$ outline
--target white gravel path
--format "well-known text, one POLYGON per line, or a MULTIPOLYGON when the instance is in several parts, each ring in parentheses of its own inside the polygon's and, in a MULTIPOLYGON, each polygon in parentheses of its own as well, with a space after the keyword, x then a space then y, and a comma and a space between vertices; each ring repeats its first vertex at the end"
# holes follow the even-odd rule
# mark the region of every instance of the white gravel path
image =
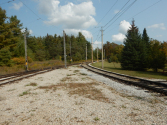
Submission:
POLYGON ((166 101, 167 97, 161 97, 160 98, 158 94, 148 93, 144 90, 140 90, 136 87, 129 86, 115 82, 107 78, 98 75, 76 66, 72 66, 67 69, 58 69, 47 73, 34 76, 30 78, 25 79, 16 83, 11 84, 0 87, 0 125, 39 125, 37 124, 48 125, 92 125, 96 124, 99 125, 134 125, 132 124, 139 125, 167 125, 167 105, 166 101), (38 86, 31 86, 36 84, 38 86))

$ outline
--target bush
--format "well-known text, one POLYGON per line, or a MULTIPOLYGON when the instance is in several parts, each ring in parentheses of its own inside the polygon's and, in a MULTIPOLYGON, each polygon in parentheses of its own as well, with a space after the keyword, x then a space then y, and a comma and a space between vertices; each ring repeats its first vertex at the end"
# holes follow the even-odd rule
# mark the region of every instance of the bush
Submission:
MULTIPOLYGON (((23 64, 25 64, 25 58, 23 57, 16 57, 12 59, 13 62, 18 65, 23 64)), ((33 61, 29 56, 28 59, 28 63, 32 63, 33 61)))

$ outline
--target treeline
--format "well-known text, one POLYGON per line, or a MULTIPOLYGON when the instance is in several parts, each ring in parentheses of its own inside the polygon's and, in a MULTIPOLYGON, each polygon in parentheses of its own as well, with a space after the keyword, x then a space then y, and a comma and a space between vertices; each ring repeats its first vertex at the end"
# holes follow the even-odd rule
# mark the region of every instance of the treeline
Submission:
MULTIPOLYGON (((119 45, 115 43, 111 43, 107 41, 107 43, 103 45, 103 47, 105 51, 105 59, 107 59, 109 63, 110 62, 120 62, 123 69, 130 70, 143 70, 152 69, 157 72, 158 69, 162 69, 165 67, 165 63, 167 63, 167 42, 161 42, 157 40, 149 38, 146 29, 144 29, 142 34, 139 33, 139 29, 135 25, 133 19, 130 29, 127 31, 126 38, 124 41, 124 45, 119 45)), ((99 55, 99 59, 101 59, 101 49, 98 55, 99 55)), ((97 57, 96 54, 96 49, 94 54, 95 58, 97 57)))
MULTIPOLYGON (((34 59, 32 60, 36 60, 40 61, 54 59, 64 60, 64 49, 63 38, 62 36, 58 36, 55 34, 54 36, 46 34, 48 35, 44 37, 35 37, 33 36, 27 37, 27 43, 30 57, 34 59)), ((72 36, 65 35, 66 47, 66 53, 67 61, 70 61, 71 59, 74 61, 85 60, 86 54, 85 49, 86 51, 86 45, 87 43, 88 55, 88 59, 92 58, 91 57, 91 46, 90 42, 88 42, 82 34, 82 33, 79 32, 78 36, 76 37, 72 35, 72 36)))
POLYGON ((145 28, 143 31, 143 35, 139 33, 139 29, 135 25, 133 19, 131 26, 131 28, 127 31, 126 38, 124 42, 124 47, 121 54, 121 65, 123 69, 132 70, 146 70, 151 68, 155 71, 157 72, 158 69, 162 69, 166 66, 165 65, 167 58, 167 42, 162 42, 164 43, 159 42, 158 40, 150 39, 145 28))
MULTIPOLYGON (((24 63, 25 48, 24 47, 24 34, 20 31, 23 29, 23 25, 20 20, 17 19, 17 16, 13 16, 9 17, 6 16, 6 11, 0 8, 0 66, 12 66, 10 65, 18 63, 16 64, 24 63)), ((27 33, 26 40, 27 38, 27 45, 28 59, 31 63, 33 61, 31 60, 37 61, 41 61, 45 60, 56 59, 63 60, 64 58, 64 51, 63 36, 58 36, 55 34, 54 36, 50 35, 47 34, 47 35, 43 37, 39 37, 31 36, 27 33)), ((79 33, 77 37, 65 35, 66 45, 66 51, 67 61, 73 60, 74 61, 84 60, 86 55, 85 48, 86 50, 86 45, 87 43, 88 55, 88 59, 92 58, 91 57, 91 46, 90 42, 88 42, 82 34, 83 33, 79 33)), ((25 32, 28 32, 28 31, 27 27, 25 31, 25 32)))

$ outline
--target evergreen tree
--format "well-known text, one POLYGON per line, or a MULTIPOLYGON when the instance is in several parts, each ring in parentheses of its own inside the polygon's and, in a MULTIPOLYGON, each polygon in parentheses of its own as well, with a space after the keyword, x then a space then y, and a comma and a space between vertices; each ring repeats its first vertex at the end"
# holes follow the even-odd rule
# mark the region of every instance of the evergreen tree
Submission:
POLYGON ((126 38, 124 42, 125 46, 123 49, 121 59, 121 65, 123 69, 134 70, 143 70, 147 67, 146 62, 147 62, 146 58, 146 54, 147 56, 145 49, 146 51, 146 45, 143 41, 140 33, 139 32, 138 28, 135 26, 134 21, 133 19, 131 26, 126 35, 126 38))
POLYGON ((146 54, 145 58, 144 58, 146 65, 146 67, 150 67, 149 54, 150 56, 150 42, 149 38, 147 34, 146 28, 144 28, 142 36, 142 39, 145 45, 146 46, 144 50, 146 54))

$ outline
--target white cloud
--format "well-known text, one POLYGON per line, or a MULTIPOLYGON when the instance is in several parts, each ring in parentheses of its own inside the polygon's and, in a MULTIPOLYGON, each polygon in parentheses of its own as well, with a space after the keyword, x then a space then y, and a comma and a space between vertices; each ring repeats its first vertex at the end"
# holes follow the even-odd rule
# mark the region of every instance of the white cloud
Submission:
POLYGON ((100 44, 102 44, 101 41, 97 41, 97 39, 93 44, 93 49, 96 49, 98 47, 100 50, 102 45, 100 44))
POLYGON ((23 3, 21 2, 17 3, 19 4, 13 3, 13 5, 14 6, 10 7, 16 10, 19 10, 23 5, 23 3))
POLYGON ((61 6, 59 0, 39 0, 39 4, 38 9, 41 14, 44 14, 48 16, 48 21, 45 21, 46 24, 51 25, 61 25, 64 27, 62 28, 71 29, 75 29, 88 28, 88 27, 97 25, 97 23, 93 17, 96 13, 95 12, 95 8, 93 5, 92 1, 83 2, 79 4, 74 4, 71 2, 70 2, 65 5, 61 6))
POLYGON ((155 37, 162 37, 162 35, 158 35, 155 37))
POLYGON ((115 35, 112 35, 112 41, 115 42, 119 42, 123 43, 123 42, 126 37, 125 35, 130 27, 131 27, 130 23, 124 20, 120 22, 119 29, 119 33, 115 35))
POLYGON ((115 9, 114 14, 116 14, 121 10, 116 10, 115 9))
POLYGON ((85 37, 86 38, 91 38, 92 36, 92 35, 89 31, 85 30, 71 29, 65 29, 66 34, 71 35, 77 36, 80 31, 85 37))
POLYGON ((34 33, 33 32, 32 30, 28 30, 30 35, 34 33))
POLYGON ((119 32, 123 34, 126 34, 128 29, 131 27, 130 23, 124 20, 120 22, 119 28, 119 32))
POLYGON ((166 30, 166 28, 164 24, 165 23, 159 23, 161 24, 156 24, 149 26, 148 27, 148 28, 152 28, 159 29, 166 30))
MULTIPOLYGON (((33 32, 32 30, 28 30, 28 31, 30 35, 34 33, 33 32)), ((21 32, 24 33, 25 33, 25 29, 22 29, 21 32)))
POLYGON ((118 35, 112 35, 112 41, 115 42, 123 42, 126 37, 124 34, 120 33, 116 34, 118 35))

